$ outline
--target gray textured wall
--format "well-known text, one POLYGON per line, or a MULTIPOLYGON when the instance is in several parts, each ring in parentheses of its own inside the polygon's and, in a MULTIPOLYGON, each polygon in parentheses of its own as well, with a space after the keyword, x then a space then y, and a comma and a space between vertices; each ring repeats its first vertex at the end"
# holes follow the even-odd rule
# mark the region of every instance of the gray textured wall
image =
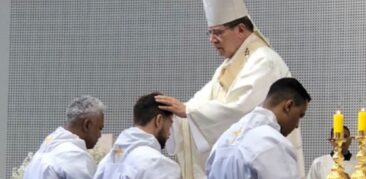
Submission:
POLYGON ((0 149, 0 179, 5 179, 6 173, 6 161, 7 151, 6 153, 7 145, 7 112, 8 90, 8 74, 9 52, 9 36, 10 14, 10 0, 4 0, 0 2, 0 55, 0 112, 0 144, 1 142, 0 149))
MULTIPOLYGON (((10 9, 9 80, 1 80, 9 89, 0 94, 8 97, 8 102, 0 105, 7 107, 7 141, 6 156, 6 177, 10 176, 11 168, 18 165, 29 151, 36 151, 44 137, 58 126, 63 124, 65 107, 74 96, 85 94, 97 96, 109 106, 104 132, 117 134, 132 124, 132 105, 138 96, 156 90, 186 100, 208 80, 222 60, 210 46, 205 33, 207 28, 201 1, 158 0, 154 1, 138 0, 111 0, 105 1, 85 0, 12 0, 10 9)), ((351 1, 347 0, 299 1, 284 0, 278 1, 260 1, 248 0, 247 3, 250 14, 263 33, 271 40, 272 44, 289 66, 294 76, 300 79, 314 98, 302 123, 307 168, 315 157, 329 152, 330 148, 326 141, 332 121, 332 114, 339 106, 346 114, 346 124, 355 130, 357 110, 362 106, 366 106, 366 66, 365 57, 366 35, 364 34, 366 13, 362 7, 366 7, 366 1, 351 1)), ((6 112, 0 111, 1 116, 6 116, 6 112)))

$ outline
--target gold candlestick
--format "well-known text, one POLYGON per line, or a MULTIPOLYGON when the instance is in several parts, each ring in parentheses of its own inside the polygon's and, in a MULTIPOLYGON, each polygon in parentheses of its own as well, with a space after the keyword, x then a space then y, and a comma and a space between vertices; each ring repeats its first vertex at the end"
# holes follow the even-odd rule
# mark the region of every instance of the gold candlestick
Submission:
POLYGON ((359 131, 359 133, 356 139, 358 141, 359 145, 359 150, 356 156, 358 162, 355 168, 356 168, 355 172, 352 174, 351 178, 354 179, 365 179, 366 177, 366 164, 365 166, 366 158, 366 153, 365 148, 366 140, 365 131, 359 131))
POLYGON ((334 164, 332 168, 330 173, 328 174, 327 179, 349 179, 349 178, 348 174, 346 174, 343 167, 342 166, 344 158, 342 152, 342 144, 344 143, 344 139, 343 132, 334 132, 334 140, 335 144, 334 151, 333 159, 335 163, 334 164))

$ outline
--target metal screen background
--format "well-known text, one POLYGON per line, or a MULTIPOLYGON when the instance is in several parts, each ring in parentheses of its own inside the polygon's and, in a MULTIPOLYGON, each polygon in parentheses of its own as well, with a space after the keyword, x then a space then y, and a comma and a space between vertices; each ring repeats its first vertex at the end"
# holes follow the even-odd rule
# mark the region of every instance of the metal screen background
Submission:
MULTIPOLYGON (((132 107, 136 99, 143 94, 156 90, 177 97, 183 101, 187 100, 210 79, 215 69, 222 61, 208 42, 205 32, 207 27, 201 1, 186 0, 182 1, 176 0, 111 0, 105 1, 87 0, 12 0, 10 10, 9 76, 6 164, 7 178, 10 176, 12 167, 19 165, 28 152, 37 150, 44 137, 58 126, 63 124, 66 106, 73 97, 83 94, 89 94, 100 98, 108 107, 104 132, 118 135, 120 131, 132 125, 132 107)), ((330 151, 330 145, 326 142, 332 122, 332 113, 339 108, 345 113, 346 123, 355 135, 357 111, 366 105, 366 66, 365 57, 366 37, 365 33, 366 1, 341 0, 305 1, 282 0, 273 2, 248 0, 247 5, 250 13, 256 24, 271 41, 274 48, 286 61, 294 77, 298 77, 312 95, 313 100, 302 123, 306 171, 314 158, 330 151)), ((356 148, 354 142, 352 148, 353 153, 356 148)))

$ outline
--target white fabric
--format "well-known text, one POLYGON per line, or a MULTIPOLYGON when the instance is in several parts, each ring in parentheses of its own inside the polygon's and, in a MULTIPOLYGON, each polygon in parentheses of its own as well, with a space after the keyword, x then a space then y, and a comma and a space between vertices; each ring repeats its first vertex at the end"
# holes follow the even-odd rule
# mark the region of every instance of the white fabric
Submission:
POLYGON ((204 8, 207 21, 209 27, 211 26, 220 25, 237 19, 246 16, 248 16, 248 11, 243 1, 244 0, 203 0, 204 8))
POLYGON ((270 111, 261 107, 256 107, 253 111, 249 113, 238 122, 232 125, 219 139, 215 145, 211 153, 207 163, 207 173, 209 179, 300 179, 299 175, 297 171, 296 162, 296 155, 292 145, 280 132, 280 127, 274 114, 270 111))
POLYGON ((85 142, 76 135, 68 131, 61 127, 59 127, 45 139, 40 148, 36 153, 32 159, 30 163, 26 169, 24 175, 24 179, 65 179, 63 178, 72 179, 91 179, 93 176, 96 169, 96 165, 93 159, 87 151, 86 147, 85 142))
MULTIPOLYGON (((331 169, 334 164, 334 162, 331 156, 332 155, 327 154, 329 155, 324 155, 315 159, 312 164, 309 170, 307 177, 307 179, 326 179, 328 174, 330 173, 331 169)), ((351 159, 348 161, 343 161, 343 168, 346 170, 344 171, 350 175, 348 176, 351 176, 355 169, 356 164, 357 166, 357 161, 355 157, 352 155, 351 159)))
POLYGON ((132 127, 121 132, 114 145, 113 148, 99 164, 94 179, 170 179, 180 179, 180 169, 177 163, 166 157, 162 154, 160 144, 154 136, 136 127, 132 127))
MULTIPOLYGON (((188 116, 189 126, 195 126, 190 128, 191 132, 182 130, 182 124, 187 123, 187 119, 174 120, 171 136, 168 141, 167 146, 169 154, 177 154, 178 160, 181 166, 183 175, 185 175, 186 167, 193 167, 194 179, 200 179, 205 178, 205 164, 211 148, 221 134, 247 113, 263 102, 271 84, 280 78, 291 76, 289 69, 278 54, 269 47, 261 47, 250 54, 246 63, 233 82, 227 92, 222 88, 218 80, 222 68, 230 63, 230 59, 226 59, 221 66, 218 67, 212 79, 186 103, 186 111, 188 116), (191 154, 186 154, 185 147, 190 147, 186 145, 191 143, 191 154), (193 163, 187 163, 187 155, 192 155, 192 159, 193 163), (183 137, 184 132, 194 136, 183 137)), ((302 154, 301 139, 300 132, 297 132, 295 137, 296 145, 302 154)), ((252 39, 257 37, 252 34, 243 44, 240 48, 244 49, 252 39)), ((186 178, 191 179, 188 174, 186 178)))

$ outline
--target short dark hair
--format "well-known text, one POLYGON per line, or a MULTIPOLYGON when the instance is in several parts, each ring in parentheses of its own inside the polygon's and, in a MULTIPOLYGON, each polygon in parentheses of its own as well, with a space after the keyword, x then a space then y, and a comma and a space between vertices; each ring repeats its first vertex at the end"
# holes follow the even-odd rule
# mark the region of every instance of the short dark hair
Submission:
POLYGON ((173 113, 171 112, 162 110, 157 107, 159 106, 163 106, 164 104, 156 102, 155 100, 155 96, 163 94, 159 92, 154 92, 147 95, 142 96, 139 98, 134 106, 133 113, 134 111, 134 124, 137 125, 144 126, 150 122, 153 118, 159 114, 164 115, 162 116, 167 117, 173 115, 173 113))
POLYGON ((282 78, 278 80, 272 84, 268 93, 267 98, 271 97, 271 105, 274 106, 285 100, 289 99, 293 99, 296 106, 299 106, 311 101, 311 97, 310 96, 306 90, 300 82, 294 78, 290 78, 286 77, 288 78, 282 78))
POLYGON ((254 31, 254 26, 252 22, 251 21, 248 16, 244 16, 244 17, 234 20, 224 24, 223 25, 227 27, 232 28, 242 23, 247 29, 248 30, 252 32, 254 31))

